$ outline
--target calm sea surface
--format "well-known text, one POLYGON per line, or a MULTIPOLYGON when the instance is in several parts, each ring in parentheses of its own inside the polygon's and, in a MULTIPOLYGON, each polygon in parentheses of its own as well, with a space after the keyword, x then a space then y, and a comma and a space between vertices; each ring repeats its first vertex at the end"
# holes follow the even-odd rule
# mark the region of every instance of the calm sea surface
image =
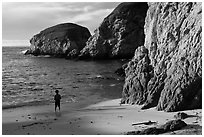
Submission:
POLYGON ((103 98, 112 99, 121 97, 123 82, 122 78, 114 74, 115 70, 123 64, 119 60, 102 61, 79 61, 67 60, 60 58, 42 57, 26 56, 21 52, 29 47, 3 47, 2 50, 2 101, 3 109, 17 107, 32 105, 37 105, 48 104, 53 102, 54 92, 57 88, 62 96, 62 103, 71 102, 78 102, 84 100, 90 100, 92 96, 90 95, 97 95, 103 98))

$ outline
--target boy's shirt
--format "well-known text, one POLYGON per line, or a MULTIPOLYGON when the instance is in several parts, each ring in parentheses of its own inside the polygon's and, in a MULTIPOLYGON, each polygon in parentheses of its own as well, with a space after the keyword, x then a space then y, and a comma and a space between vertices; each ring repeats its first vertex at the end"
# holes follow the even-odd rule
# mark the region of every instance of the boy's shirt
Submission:
POLYGON ((61 95, 57 94, 56 94, 54 98, 55 101, 60 101, 61 97, 61 95))

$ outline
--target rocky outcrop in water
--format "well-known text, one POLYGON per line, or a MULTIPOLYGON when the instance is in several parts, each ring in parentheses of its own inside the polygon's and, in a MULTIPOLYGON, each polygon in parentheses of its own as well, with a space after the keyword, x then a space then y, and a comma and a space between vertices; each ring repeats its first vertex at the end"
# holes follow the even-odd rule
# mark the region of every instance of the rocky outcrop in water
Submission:
POLYGON ((86 42, 91 35, 88 29, 84 27, 80 26, 76 24, 70 23, 66 23, 64 24, 60 24, 46 29, 42 31, 38 34, 32 37, 30 41, 31 45, 30 51, 29 49, 26 53, 26 54, 41 55, 49 55, 57 57, 61 57, 72 58, 77 57, 81 49, 85 47, 86 42))
POLYGON ((123 90, 123 94, 122 103, 138 104, 143 105, 143 109, 154 107, 156 106, 158 110, 172 111, 176 111, 188 109, 202 108, 202 3, 183 2, 185 3, 172 2, 174 3, 149 3, 149 7, 145 21, 145 44, 136 50, 134 58, 128 63, 128 67, 126 69, 126 75, 125 84, 123 90))
POLYGON ((116 7, 112 13, 105 18, 101 24, 98 29, 96 29, 93 36, 89 38, 89 39, 86 44, 86 47, 81 51, 80 58, 83 59, 87 58, 100 59, 121 58, 130 58, 134 56, 134 52, 136 48, 144 44, 144 28, 145 18, 148 7, 147 3, 141 3, 143 2, 138 3, 134 2, 132 3, 124 2, 126 3, 122 3, 116 7))

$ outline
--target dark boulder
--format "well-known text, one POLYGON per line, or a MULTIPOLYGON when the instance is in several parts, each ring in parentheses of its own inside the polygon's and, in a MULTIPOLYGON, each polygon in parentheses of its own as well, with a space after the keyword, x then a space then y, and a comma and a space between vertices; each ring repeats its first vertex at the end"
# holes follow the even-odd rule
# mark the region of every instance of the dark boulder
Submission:
POLYGON ((148 128, 143 130, 138 134, 140 135, 157 135, 163 133, 164 133, 164 129, 160 128, 152 127, 153 128, 148 128))
POLYGON ((86 42, 90 36, 91 36, 89 31, 87 28, 80 26, 76 24, 70 23, 63 23, 65 24, 60 24, 46 29, 42 31, 38 34, 33 36, 30 41, 31 45, 30 49, 28 53, 36 56, 41 55, 50 55, 56 57, 65 57, 70 58, 75 57, 79 54, 80 50, 84 47, 86 42))
POLYGON ((174 114, 174 118, 177 119, 185 119, 189 117, 189 115, 183 112, 178 112, 175 116, 174 114))
POLYGON ((126 76, 125 75, 125 68, 127 67, 128 63, 123 64, 120 68, 118 68, 115 72, 116 74, 122 77, 126 76))
POLYGON ((133 131, 127 132, 127 135, 156 135, 161 134, 167 132, 178 130, 182 129, 184 127, 188 125, 183 121, 179 119, 180 120, 173 120, 169 121, 163 125, 162 125, 159 127, 152 127, 145 129, 141 131, 133 131))
POLYGON ((160 128, 164 129, 165 132, 173 131, 182 129, 184 127, 188 125, 183 121, 179 119, 177 120, 173 120, 169 121, 165 124, 160 127, 160 128))

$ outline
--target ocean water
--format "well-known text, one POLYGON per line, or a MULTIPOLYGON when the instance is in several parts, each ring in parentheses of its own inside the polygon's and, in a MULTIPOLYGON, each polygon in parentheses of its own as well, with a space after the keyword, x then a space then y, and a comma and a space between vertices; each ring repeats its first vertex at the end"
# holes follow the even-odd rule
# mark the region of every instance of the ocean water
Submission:
POLYGON ((122 65, 122 62, 118 60, 98 61, 81 61, 67 60, 60 58, 54 58, 46 56, 37 57, 28 55, 23 55, 22 51, 28 49, 28 47, 3 47, 2 50, 2 108, 4 109, 24 106, 49 104, 53 102, 54 92, 57 88, 62 96, 62 103, 70 102, 71 103, 83 101, 92 99, 91 97, 97 96, 102 99, 112 99, 121 97, 122 87, 124 83, 122 78, 113 73, 115 70, 122 65))

